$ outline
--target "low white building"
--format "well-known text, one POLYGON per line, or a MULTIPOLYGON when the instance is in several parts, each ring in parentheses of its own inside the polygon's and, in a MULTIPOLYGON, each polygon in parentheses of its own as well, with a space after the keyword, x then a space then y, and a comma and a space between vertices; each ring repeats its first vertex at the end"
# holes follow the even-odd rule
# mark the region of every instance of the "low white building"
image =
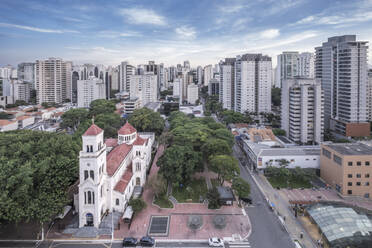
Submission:
POLYGON ((124 114, 132 114, 134 110, 141 108, 141 102, 139 98, 138 97, 136 98, 132 98, 122 101, 121 106, 122 104, 122 109, 124 114))
POLYGON ((92 101, 99 99, 105 99, 106 97, 105 89, 105 85, 101 78, 100 80, 99 78, 91 77, 87 80, 78 80, 77 83, 77 99, 78 107, 81 108, 89 108, 92 101))
POLYGON ((16 130, 18 129, 18 122, 16 121, 4 120, 0 120, 0 132, 16 130))
POLYGON ((35 118, 34 116, 30 116, 24 115, 25 116, 20 116, 15 119, 18 121, 18 128, 21 129, 22 129, 35 123, 35 118))
POLYGON ((189 86, 188 84, 187 91, 187 100, 189 104, 193 104, 194 105, 199 98, 198 86, 194 84, 190 84, 189 86))
POLYGON ((106 212, 117 212, 124 213, 130 199, 136 186, 143 187, 146 181, 146 173, 150 164, 151 158, 151 150, 155 136, 153 133, 138 134, 136 129, 127 122, 118 132, 118 139, 109 139, 104 142, 104 131, 93 123, 82 136, 83 142, 83 146, 79 156, 79 191, 78 195, 79 227, 88 226, 98 227, 103 217, 106 212))

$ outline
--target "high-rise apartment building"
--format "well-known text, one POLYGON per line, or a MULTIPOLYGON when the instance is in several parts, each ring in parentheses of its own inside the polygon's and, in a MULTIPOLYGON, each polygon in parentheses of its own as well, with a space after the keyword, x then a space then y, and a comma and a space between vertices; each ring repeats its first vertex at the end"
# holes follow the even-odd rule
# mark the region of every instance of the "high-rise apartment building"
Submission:
MULTIPOLYGON (((235 63, 236 59, 234 58, 226 58, 225 61, 222 61, 219 63, 220 67, 220 84, 219 89, 220 91, 219 96, 219 100, 222 104, 222 107, 225 109, 233 110, 234 108, 235 101, 234 97, 235 95, 234 91, 235 87, 235 63)), ((205 76, 206 74, 206 67, 205 69, 205 76)), ((204 79, 206 80, 206 76, 204 79)))
POLYGON ((367 94, 367 107, 368 121, 372 122, 372 69, 369 69, 368 74, 367 94))
POLYGON ((208 65, 204 67, 204 86, 208 86, 210 79, 214 78, 213 77, 213 69, 212 65, 208 65))
POLYGON ((194 84, 190 84, 189 86, 188 84, 187 92, 188 90, 187 97, 187 102, 190 104, 196 104, 196 102, 199 98, 198 90, 198 86, 194 84))
POLYGON ((103 80, 95 77, 91 77, 86 80, 78 80, 77 85, 77 101, 78 107, 83 108, 89 108, 92 101, 99 99, 105 99, 106 96, 105 87, 103 80))
POLYGON ((33 63, 20 63, 19 65, 18 63, 17 76, 18 80, 20 80, 26 82, 31 83, 34 88, 34 70, 35 64, 33 63))
POLYGON ((174 79, 173 84, 173 97, 178 97, 179 99, 179 103, 182 104, 183 100, 183 83, 183 79, 182 77, 178 77, 174 79))
POLYGON ((198 66, 196 71, 197 73, 197 84, 202 85, 203 83, 203 68, 200 66, 198 66))
POLYGON ((14 102, 18 100, 22 101, 29 102, 30 98, 30 95, 32 87, 32 84, 33 83, 20 80, 14 80, 11 84, 11 89, 14 102))
POLYGON ((62 103, 67 99, 71 100, 72 91, 71 87, 72 71, 72 62, 64 61, 59 58, 50 58, 46 60, 37 60, 35 64, 35 83, 37 94, 37 103, 49 102, 62 103))
POLYGON ((214 78, 212 79, 211 79, 209 84, 208 87, 208 93, 210 96, 215 95, 219 95, 219 83, 220 85, 219 79, 214 78))
POLYGON ((134 98, 138 97, 140 99, 142 106, 145 106, 147 103, 152 102, 156 102, 158 98, 157 81, 157 76, 152 73, 146 73, 143 75, 131 75, 130 78, 130 98, 134 98))
POLYGON ((121 63, 119 68, 120 70, 120 78, 119 91, 124 91, 129 92, 130 90, 130 77, 131 75, 135 75, 135 67, 131 66, 128 62, 125 61, 121 63))
POLYGON ((287 79, 283 81, 281 103, 282 103, 281 120, 281 128, 286 131, 286 136, 291 140, 299 144, 318 144, 323 140, 324 128, 324 100, 320 80, 304 78, 294 78, 292 79, 287 79))
POLYGON ((356 35, 345 35, 328 38, 328 41, 323 43, 321 47, 316 47, 316 56, 315 63, 316 77, 320 79, 324 93, 324 104, 325 128, 329 129, 346 136, 369 136, 370 132, 370 126, 367 120, 367 58, 368 42, 364 41, 356 41, 356 35))
POLYGON ((190 64, 190 62, 188 61, 184 61, 184 68, 187 68, 189 71, 191 69, 190 64))
POLYGON ((277 56, 277 63, 275 79, 275 87, 281 88, 284 80, 296 77, 297 76, 305 78, 314 78, 314 54, 305 52, 306 53, 300 53, 296 51, 291 52, 284 52, 277 56))
POLYGON ((272 73, 272 64, 271 57, 260 54, 245 54, 236 58, 235 63, 234 103, 234 110, 237 112, 243 113, 247 111, 259 113, 264 112, 271 112, 271 95, 272 73))

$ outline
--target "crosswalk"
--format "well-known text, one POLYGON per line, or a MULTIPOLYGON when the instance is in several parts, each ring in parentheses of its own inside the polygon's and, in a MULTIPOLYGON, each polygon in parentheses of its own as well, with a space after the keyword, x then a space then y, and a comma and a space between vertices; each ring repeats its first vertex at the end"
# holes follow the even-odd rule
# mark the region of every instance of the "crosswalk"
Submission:
POLYGON ((251 248, 251 246, 249 242, 231 242, 227 244, 224 246, 227 248, 251 248))

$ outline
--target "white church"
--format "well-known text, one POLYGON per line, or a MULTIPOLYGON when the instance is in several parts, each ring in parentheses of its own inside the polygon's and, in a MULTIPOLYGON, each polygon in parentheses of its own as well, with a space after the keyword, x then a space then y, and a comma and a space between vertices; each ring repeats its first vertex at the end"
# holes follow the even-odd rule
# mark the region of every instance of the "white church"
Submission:
POLYGON ((98 228, 105 213, 114 211, 123 213, 125 210, 136 186, 143 187, 146 181, 146 172, 150 165, 151 155, 151 151, 155 136, 154 133, 138 133, 132 125, 127 122, 118 132, 118 139, 107 139, 104 143, 104 131, 93 123, 82 136, 83 148, 79 156, 79 182, 78 205, 76 210, 79 212, 79 227, 88 226, 93 226, 98 228))

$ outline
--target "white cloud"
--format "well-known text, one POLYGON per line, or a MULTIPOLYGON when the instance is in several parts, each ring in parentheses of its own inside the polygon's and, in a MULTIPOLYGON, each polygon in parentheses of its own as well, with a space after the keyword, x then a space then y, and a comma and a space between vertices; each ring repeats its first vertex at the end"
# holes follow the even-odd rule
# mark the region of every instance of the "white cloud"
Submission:
POLYGON ((260 33, 260 37, 266 39, 264 38, 268 39, 271 39, 279 36, 280 34, 279 29, 269 29, 265 30, 261 32, 260 33))
POLYGON ((339 15, 328 15, 322 14, 309 16, 300 20, 294 24, 301 25, 334 25, 350 23, 355 23, 366 22, 372 20, 372 11, 363 11, 359 12, 358 10, 358 12, 339 15))
POLYGON ((221 12, 226 13, 233 13, 238 12, 247 6, 243 5, 244 4, 238 4, 236 5, 228 5, 220 6, 219 9, 221 12))
POLYGON ((251 21, 252 19, 248 17, 249 18, 242 18, 238 19, 234 22, 232 26, 235 28, 238 28, 251 21))
POLYGON ((265 2, 265 4, 269 5, 272 7, 267 10, 267 14, 276 14, 278 13, 287 11, 288 9, 296 7, 304 2, 304 0, 276 0, 269 3, 265 2))
POLYGON ((131 31, 120 32, 108 30, 106 30, 98 32, 98 36, 101 37, 105 38, 109 38, 114 39, 112 38, 127 37, 138 37, 142 36, 139 32, 131 31))
POLYGON ((150 9, 138 8, 125 8, 127 9, 122 9, 120 10, 120 14, 124 16, 130 23, 137 24, 149 24, 162 26, 167 24, 165 18, 154 11, 150 9))
POLYGON ((29 26, 21 25, 6 23, 0 23, 0 27, 6 27, 15 28, 32 31, 36 32, 47 33, 79 33, 78 31, 72 30, 64 30, 52 29, 48 29, 33 27, 29 26))
POLYGON ((196 32, 194 28, 192 27, 186 26, 183 26, 176 28, 175 31, 178 35, 180 38, 189 39, 194 39, 196 36, 196 32))

